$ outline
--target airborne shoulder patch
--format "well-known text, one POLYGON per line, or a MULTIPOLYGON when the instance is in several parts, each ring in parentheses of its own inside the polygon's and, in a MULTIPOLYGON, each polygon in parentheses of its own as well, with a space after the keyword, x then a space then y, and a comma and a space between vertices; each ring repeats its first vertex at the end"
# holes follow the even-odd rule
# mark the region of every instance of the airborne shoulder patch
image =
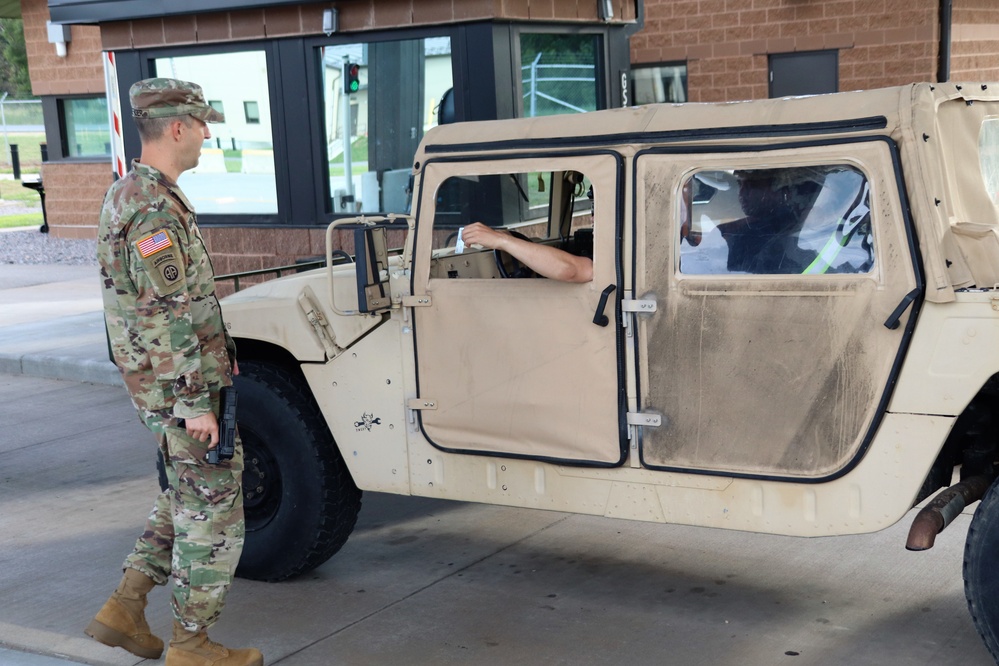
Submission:
POLYGON ((147 275, 157 292, 163 296, 174 292, 184 284, 183 262, 172 234, 165 230, 161 230, 134 242, 135 247, 147 275))

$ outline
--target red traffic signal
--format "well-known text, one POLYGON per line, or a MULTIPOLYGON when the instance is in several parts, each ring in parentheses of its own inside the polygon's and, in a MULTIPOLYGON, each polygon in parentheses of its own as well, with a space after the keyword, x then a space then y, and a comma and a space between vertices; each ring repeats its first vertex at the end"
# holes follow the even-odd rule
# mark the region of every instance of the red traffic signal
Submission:
POLYGON ((357 92, 360 87, 359 77, 360 65, 356 63, 347 62, 343 64, 343 72, 344 92, 349 95, 357 92))

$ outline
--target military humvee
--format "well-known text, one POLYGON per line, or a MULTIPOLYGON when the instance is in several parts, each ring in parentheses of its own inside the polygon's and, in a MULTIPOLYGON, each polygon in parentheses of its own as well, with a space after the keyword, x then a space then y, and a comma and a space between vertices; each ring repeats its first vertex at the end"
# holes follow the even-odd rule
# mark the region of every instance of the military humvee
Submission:
POLYGON ((925 498, 946 487, 915 517, 907 547, 924 550, 964 507, 980 499, 967 539, 964 570, 970 612, 992 655, 999 656, 999 487, 996 477, 999 349, 999 85, 947 83, 779 100, 636 107, 568 116, 448 125, 429 130, 414 159, 412 215, 338 220, 327 229, 327 246, 354 247, 351 264, 333 261, 342 251, 327 250, 329 267, 264 283, 224 299, 224 313, 240 349, 240 429, 246 450, 245 493, 249 533, 240 573, 252 578, 279 580, 320 565, 343 545, 354 525, 364 490, 806 537, 864 533, 889 527, 925 498), (458 230, 476 220, 592 259, 593 281, 580 285, 538 278, 507 254, 461 245, 458 230))

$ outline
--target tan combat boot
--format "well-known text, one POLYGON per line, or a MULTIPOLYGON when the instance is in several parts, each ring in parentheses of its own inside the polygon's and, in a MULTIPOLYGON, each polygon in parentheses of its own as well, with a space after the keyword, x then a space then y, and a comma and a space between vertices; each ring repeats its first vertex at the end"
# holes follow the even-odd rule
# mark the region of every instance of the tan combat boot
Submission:
POLYGON ((229 649, 209 639, 205 630, 191 632, 175 621, 172 640, 166 655, 166 666, 264 666, 263 657, 260 651, 254 648, 229 649))
POLYGON ((86 634, 106 645, 113 647, 121 647, 137 656, 148 659, 158 659, 163 651, 163 641, 152 635, 144 616, 147 594, 155 585, 154 581, 144 574, 132 568, 126 568, 120 584, 85 630, 86 634))

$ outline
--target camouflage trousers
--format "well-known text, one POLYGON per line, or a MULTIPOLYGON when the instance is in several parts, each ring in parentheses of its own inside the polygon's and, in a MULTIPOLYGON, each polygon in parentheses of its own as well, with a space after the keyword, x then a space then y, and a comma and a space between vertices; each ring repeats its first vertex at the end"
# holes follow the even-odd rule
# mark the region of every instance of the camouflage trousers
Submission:
POLYGON ((164 460, 169 487, 157 497, 144 530, 124 564, 145 574, 158 584, 165 584, 172 576, 173 588, 171 605, 175 619, 191 632, 206 629, 216 622, 223 608, 243 546, 245 529, 241 483, 243 463, 242 445, 237 439, 235 458, 217 465, 210 465, 204 459, 208 445, 190 437, 182 429, 147 423, 157 436, 164 460))

